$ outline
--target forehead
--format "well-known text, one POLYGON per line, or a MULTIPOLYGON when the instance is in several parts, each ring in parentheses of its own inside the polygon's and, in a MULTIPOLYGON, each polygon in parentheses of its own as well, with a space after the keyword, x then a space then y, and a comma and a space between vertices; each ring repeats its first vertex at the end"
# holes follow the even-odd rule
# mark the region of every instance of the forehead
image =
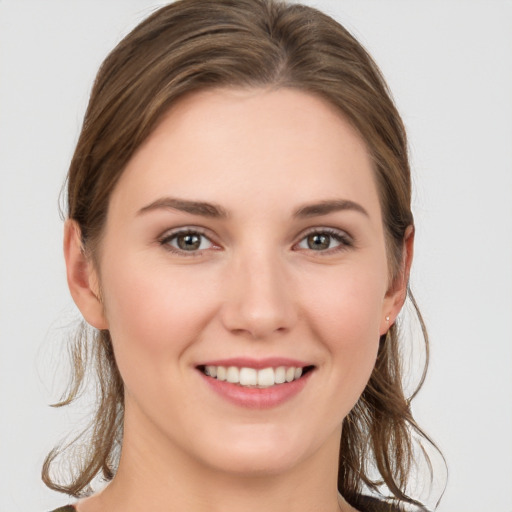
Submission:
POLYGON ((136 203, 149 202, 164 192, 187 199, 201 199, 206 195, 228 204, 241 196, 259 198, 259 208, 281 202, 286 198, 290 205, 328 198, 334 195, 347 195, 369 203, 367 208, 374 209, 377 195, 372 164, 366 145, 355 129, 348 123, 339 110, 320 97, 294 89, 238 89, 224 88, 204 91, 187 96, 176 103, 128 163, 114 195, 132 196, 136 203))

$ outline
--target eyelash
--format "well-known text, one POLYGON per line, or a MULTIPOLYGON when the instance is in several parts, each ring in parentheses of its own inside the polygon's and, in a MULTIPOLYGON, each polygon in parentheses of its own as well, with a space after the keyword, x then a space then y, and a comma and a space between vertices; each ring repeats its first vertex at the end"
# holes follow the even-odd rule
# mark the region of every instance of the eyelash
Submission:
POLYGON ((302 249, 314 253, 318 253, 318 255, 323 256, 331 255, 336 253, 344 251, 354 246, 354 240, 346 232, 332 228, 314 228, 302 235, 300 241, 293 246, 296 247, 303 242, 309 237, 313 235, 325 235, 339 243, 339 245, 334 247, 330 247, 324 250, 316 250, 309 248, 302 249))
MULTIPOLYGON (((159 244, 170 252, 187 257, 195 257, 202 256, 206 250, 213 249, 217 251, 220 247, 213 242, 210 237, 205 234, 205 232, 198 228, 183 228, 167 233, 158 239, 159 244), (199 248, 206 239, 212 247, 188 251, 171 245, 171 241, 176 241, 180 235, 196 236, 201 238, 199 248)), ((348 234, 343 231, 331 228, 314 228, 302 235, 298 243, 294 244, 293 247, 299 250, 309 251, 313 253, 317 253, 322 256, 337 253, 348 249, 354 246, 353 240, 348 234), (322 250, 316 250, 309 248, 299 248, 298 246, 305 241, 312 235, 322 235, 330 237, 329 246, 333 238, 339 245, 322 250)))
POLYGON ((212 248, 218 249, 218 247, 200 228, 190 228, 183 228, 170 232, 166 232, 163 236, 158 239, 159 244, 164 247, 168 251, 186 257, 195 257, 202 256, 205 250, 212 248), (172 246, 171 242, 178 239, 180 235, 196 236, 202 239, 200 243, 202 246, 203 240, 207 240, 212 246, 205 249, 200 249, 189 251, 172 246))

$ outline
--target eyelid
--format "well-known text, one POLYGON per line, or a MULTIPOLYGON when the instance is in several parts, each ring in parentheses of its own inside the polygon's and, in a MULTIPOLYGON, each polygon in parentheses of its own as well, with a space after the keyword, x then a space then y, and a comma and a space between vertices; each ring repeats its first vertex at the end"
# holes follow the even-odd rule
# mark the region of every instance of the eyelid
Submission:
POLYGON ((157 242, 166 250, 172 253, 187 257, 202 256, 205 251, 214 250, 218 250, 221 248, 209 231, 201 227, 191 225, 193 226, 182 226, 166 230, 157 238, 157 242), (169 241, 181 234, 197 234, 207 239, 213 246, 206 249, 200 249, 192 251, 186 251, 170 245, 169 241))
MULTIPOLYGON (((221 246, 215 240, 215 236, 208 230, 202 227, 191 225, 168 229, 157 237, 157 242, 168 251, 186 257, 201 256, 207 251, 221 249, 221 246), (188 251, 180 249, 169 244, 169 241, 181 234, 197 234, 207 239, 212 244, 211 248, 188 251)), ((325 256, 346 250, 354 246, 354 238, 344 230, 325 226, 316 226, 307 229, 300 234, 296 242, 293 244, 292 249, 296 249, 302 251, 306 251, 310 253, 316 253, 320 256, 325 256), (335 247, 316 251, 313 249, 299 248, 298 246, 304 239, 313 234, 327 234, 335 239, 340 243, 335 247)))
POLYGON ((316 227, 312 227, 301 233, 297 242, 292 246, 295 248, 307 237, 313 234, 326 234, 334 238, 341 243, 338 246, 324 250, 316 251, 312 249, 299 248, 298 250, 305 251, 318 254, 320 256, 325 256, 346 250, 355 246, 354 239, 347 231, 337 228, 322 226, 318 226, 316 227))

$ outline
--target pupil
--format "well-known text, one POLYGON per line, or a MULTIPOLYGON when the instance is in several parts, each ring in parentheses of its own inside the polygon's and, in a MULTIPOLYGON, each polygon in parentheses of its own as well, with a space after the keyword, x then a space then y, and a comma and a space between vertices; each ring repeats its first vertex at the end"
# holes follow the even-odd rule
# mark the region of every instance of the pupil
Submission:
POLYGON ((313 234, 308 237, 308 248, 315 250, 320 250, 329 248, 330 242, 330 236, 323 234, 313 234))
POLYGON ((178 245, 180 249, 188 251, 198 249, 200 245, 200 236, 193 234, 182 235, 182 236, 178 237, 178 245))

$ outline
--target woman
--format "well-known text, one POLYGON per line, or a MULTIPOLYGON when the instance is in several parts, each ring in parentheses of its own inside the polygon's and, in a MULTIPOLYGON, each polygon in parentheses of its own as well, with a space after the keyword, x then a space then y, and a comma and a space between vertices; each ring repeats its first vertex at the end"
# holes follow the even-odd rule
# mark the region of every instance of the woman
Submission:
POLYGON ((86 374, 88 358, 94 357, 100 398, 88 441, 81 449, 76 473, 62 483, 49 472, 60 450, 53 451, 44 463, 43 480, 52 488, 77 496, 89 495, 91 481, 100 474, 110 482, 103 491, 84 498, 74 506, 77 512, 136 510, 354 511, 395 510, 402 504, 421 505, 409 493, 408 484, 414 462, 412 435, 429 442, 412 417, 401 383, 397 317, 406 299, 415 238, 405 131, 378 69, 362 47, 338 23, 314 9, 267 0, 182 0, 161 9, 134 29, 111 53, 99 71, 68 177, 68 212, 64 243, 69 289, 86 322, 95 329, 91 340, 84 329, 75 342, 75 378, 63 406, 75 398, 86 374), (381 492, 390 495, 390 500, 366 497, 381 492))

